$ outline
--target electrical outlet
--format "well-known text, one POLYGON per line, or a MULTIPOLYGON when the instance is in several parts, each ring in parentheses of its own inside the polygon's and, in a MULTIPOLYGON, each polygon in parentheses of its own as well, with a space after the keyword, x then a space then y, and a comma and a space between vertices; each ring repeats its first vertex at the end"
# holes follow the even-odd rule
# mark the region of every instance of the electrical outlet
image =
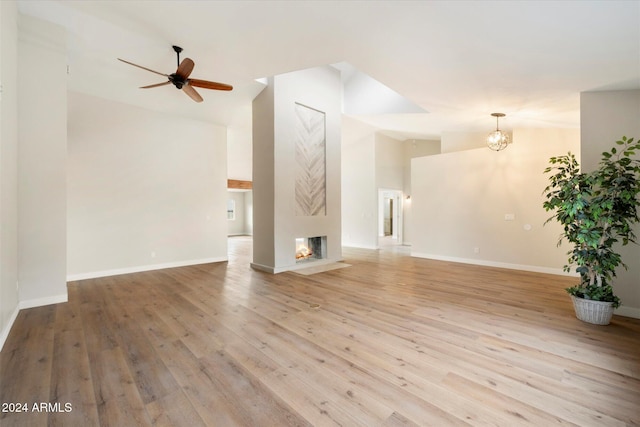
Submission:
POLYGON ((154 251, 151 252, 151 257, 154 258, 156 257, 156 252, 154 251))
POLYGON ((515 220, 515 214, 511 213, 508 213, 504 215, 504 220, 507 221, 511 221, 515 220))
POLYGON ((473 250, 475 254, 481 253, 480 252, 480 248, 478 247, 474 247, 474 249, 473 250))

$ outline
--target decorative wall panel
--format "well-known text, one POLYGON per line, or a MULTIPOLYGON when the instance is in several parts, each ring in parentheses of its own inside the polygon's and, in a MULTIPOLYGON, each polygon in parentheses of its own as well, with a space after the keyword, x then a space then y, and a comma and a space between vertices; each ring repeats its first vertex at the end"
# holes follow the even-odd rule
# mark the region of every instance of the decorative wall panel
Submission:
POLYGON ((296 216, 319 216, 326 215, 326 142, 325 113, 297 103, 295 107, 296 118, 295 123, 295 212, 296 216))

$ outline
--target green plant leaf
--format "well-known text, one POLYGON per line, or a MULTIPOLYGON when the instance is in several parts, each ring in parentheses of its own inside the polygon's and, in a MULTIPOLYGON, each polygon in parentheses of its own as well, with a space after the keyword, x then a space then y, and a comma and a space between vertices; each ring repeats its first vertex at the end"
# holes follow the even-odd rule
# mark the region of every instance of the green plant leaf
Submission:
POLYGON ((622 147, 619 151, 615 146, 608 152, 603 152, 598 168, 590 172, 581 172, 579 165, 572 153, 550 158, 549 165, 545 170, 549 180, 544 192, 543 208, 552 214, 545 223, 555 220, 562 225, 563 231, 558 242, 558 247, 564 239, 572 245, 567 253, 568 259, 563 269, 569 271, 574 267, 581 277, 581 284, 574 289, 579 296, 586 298, 610 301, 619 305, 619 298, 612 294, 611 281, 616 275, 616 269, 621 266, 627 268, 616 248, 636 241, 632 225, 639 221, 638 211, 640 207, 640 159, 636 158, 636 153, 640 148, 640 141, 634 144, 634 139, 624 136, 614 144, 622 147))

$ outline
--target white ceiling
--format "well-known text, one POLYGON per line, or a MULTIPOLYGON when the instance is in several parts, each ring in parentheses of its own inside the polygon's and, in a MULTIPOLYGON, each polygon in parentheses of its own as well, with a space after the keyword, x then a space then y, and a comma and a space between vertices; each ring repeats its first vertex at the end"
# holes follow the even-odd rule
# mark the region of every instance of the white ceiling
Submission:
POLYGON ((73 1, 19 1, 20 12, 64 25, 69 32, 69 89, 149 108, 200 118, 229 126, 248 126, 251 101, 263 86, 254 79, 315 66, 346 62, 389 87, 429 113, 359 115, 360 119, 400 138, 437 138, 445 131, 483 131, 495 125, 491 112, 507 113, 500 127, 579 127, 579 93, 585 91, 640 88, 640 1, 199 1, 73 1), (168 74, 177 66, 173 45, 184 47, 183 57, 190 57, 197 63, 192 77, 228 83, 235 87, 233 92, 199 90, 206 101, 198 105, 171 86, 141 91, 136 87, 163 81, 161 77, 119 62, 119 57, 168 74))

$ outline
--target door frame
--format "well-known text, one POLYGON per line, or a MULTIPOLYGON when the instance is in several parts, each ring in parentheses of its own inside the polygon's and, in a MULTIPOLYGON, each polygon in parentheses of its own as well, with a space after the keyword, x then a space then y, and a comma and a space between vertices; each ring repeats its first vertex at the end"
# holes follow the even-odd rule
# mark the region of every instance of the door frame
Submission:
POLYGON ((393 199, 393 206, 394 206, 392 219, 393 225, 393 230, 392 237, 396 239, 398 244, 403 244, 403 192, 400 190, 382 188, 378 188, 378 217, 377 221, 378 227, 378 237, 384 237, 384 219, 385 199, 389 198, 393 199))

